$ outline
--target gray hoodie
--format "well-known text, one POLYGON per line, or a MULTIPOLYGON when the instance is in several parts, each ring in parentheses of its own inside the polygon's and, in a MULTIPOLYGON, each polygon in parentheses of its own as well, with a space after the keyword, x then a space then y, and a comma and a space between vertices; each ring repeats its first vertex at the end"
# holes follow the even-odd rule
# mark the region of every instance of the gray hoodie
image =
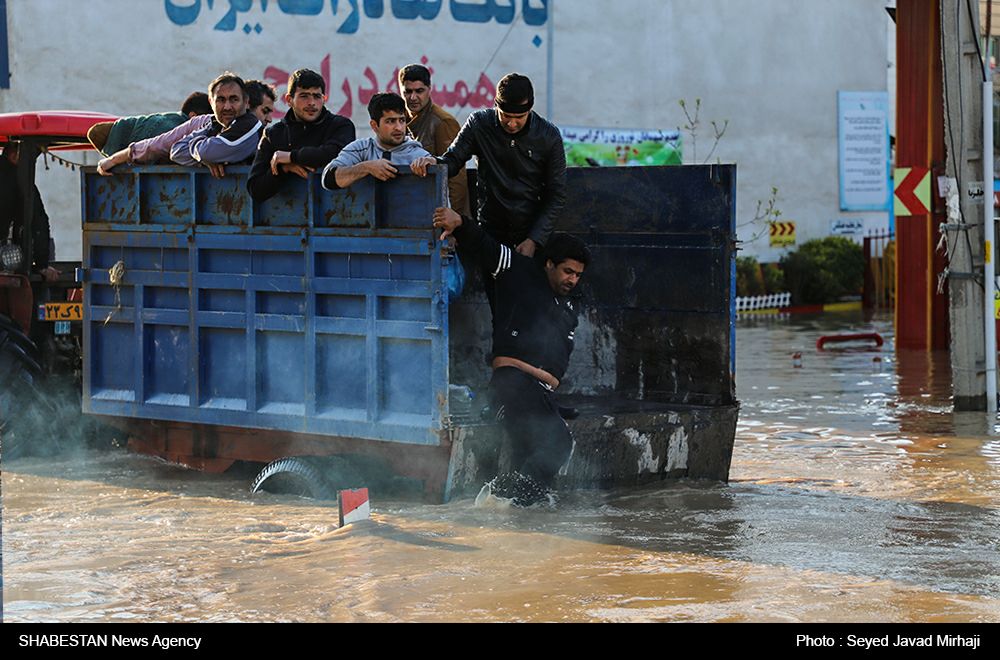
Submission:
POLYGON ((223 127, 215 118, 207 125, 184 136, 173 145, 170 151, 171 161, 186 166, 196 166, 209 163, 240 163, 253 158, 259 141, 262 125, 253 113, 247 112, 234 120, 228 127, 223 127))
POLYGON ((335 173, 336 168, 353 166, 362 162, 381 159, 388 152, 390 162, 394 165, 408 165, 418 158, 432 155, 422 147, 420 142, 408 138, 400 145, 390 148, 386 148, 374 137, 363 138, 347 144, 337 157, 324 167, 322 178, 322 186, 329 190, 337 190, 341 188, 336 184, 335 173))

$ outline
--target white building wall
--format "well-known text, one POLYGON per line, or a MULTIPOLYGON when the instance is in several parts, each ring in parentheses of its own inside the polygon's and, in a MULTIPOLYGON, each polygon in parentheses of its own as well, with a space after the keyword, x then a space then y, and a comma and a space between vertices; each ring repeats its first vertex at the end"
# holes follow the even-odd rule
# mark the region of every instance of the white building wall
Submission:
MULTIPOLYGON (((703 127, 698 132, 699 161, 712 145, 710 120, 729 120, 729 126, 712 159, 738 163, 738 225, 752 219, 757 200, 766 200, 772 186, 778 187, 782 219, 796 222, 798 242, 828 235, 831 220, 862 216, 869 227, 885 225, 885 213, 846 214, 839 211, 837 168, 837 92, 886 90, 887 22, 884 0, 553 0, 442 0, 268 0, 9 0, 7 4, 11 89, 0 90, 0 112, 74 108, 125 115, 170 110, 225 68, 249 78, 280 79, 278 72, 304 67, 330 71, 330 110, 337 111, 349 103, 360 136, 368 133, 364 96, 376 83, 380 92, 390 85, 395 67, 427 57, 436 84, 452 92, 463 83, 472 102, 450 108, 461 119, 490 100, 477 84, 483 72, 492 84, 512 69, 531 75, 536 87, 536 110, 546 113, 550 22, 553 39, 552 118, 557 124, 606 128, 676 129, 685 123, 677 100, 701 98, 703 127), (464 7, 486 23, 455 20, 464 7), (357 7, 357 30, 339 32, 357 7), (167 8, 188 12, 187 19, 170 20, 167 8), (418 10, 433 18, 404 18, 418 10), (525 7, 536 25, 525 24, 525 7)), ((53 223, 60 259, 80 258, 78 174, 57 166, 37 177, 53 223)), ((741 231, 745 251, 769 262, 784 252, 769 247, 766 227, 747 225, 741 231)), ((685 161, 692 161, 690 141, 685 134, 685 161)), ((82 162, 83 153, 68 156, 82 162)))

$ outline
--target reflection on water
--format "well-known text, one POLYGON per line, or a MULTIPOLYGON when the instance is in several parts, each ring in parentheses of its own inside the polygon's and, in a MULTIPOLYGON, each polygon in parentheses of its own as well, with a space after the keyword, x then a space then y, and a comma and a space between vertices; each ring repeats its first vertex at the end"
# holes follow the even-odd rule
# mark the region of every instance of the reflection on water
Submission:
POLYGON ((891 340, 891 321, 831 315, 806 319, 741 321, 738 327, 738 389, 743 404, 730 485, 681 482, 657 488, 565 494, 556 510, 476 510, 469 499, 440 506, 375 500, 373 521, 338 530, 336 506, 265 494, 251 499, 245 478, 198 474, 143 457, 110 453, 14 462, 3 471, 5 620, 200 620, 392 621, 399 620, 953 621, 1000 620, 1000 444, 983 414, 950 412, 947 356, 892 352, 890 340, 882 351, 814 349, 819 335, 875 328, 891 340), (793 367, 794 351, 802 351, 802 368, 793 367))

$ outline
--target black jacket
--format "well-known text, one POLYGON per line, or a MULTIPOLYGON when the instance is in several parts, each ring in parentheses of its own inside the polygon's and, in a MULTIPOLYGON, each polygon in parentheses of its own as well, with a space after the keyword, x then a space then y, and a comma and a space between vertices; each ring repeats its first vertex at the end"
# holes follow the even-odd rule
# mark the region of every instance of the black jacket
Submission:
POLYGON ((493 356, 515 358, 541 369, 561 380, 568 366, 573 346, 575 329, 579 320, 571 297, 557 295, 552 289, 540 259, 529 258, 496 241, 474 220, 463 218, 463 223, 455 232, 459 254, 465 264, 478 259, 483 271, 495 277, 495 302, 493 316, 493 356))
POLYGON ((438 161, 448 166, 450 176, 455 176, 472 156, 478 156, 478 201, 477 216, 491 234, 508 245, 516 245, 528 237, 543 246, 554 228, 565 203, 566 167, 565 151, 559 129, 532 111, 524 128, 518 134, 509 134, 502 128, 495 109, 483 109, 470 115, 449 149, 438 161))
POLYGON ((271 173, 270 162, 275 151, 290 151, 292 163, 320 170, 338 155, 345 145, 355 140, 356 134, 354 125, 349 119, 332 113, 324 107, 320 115, 314 122, 306 123, 299 121, 290 110, 282 120, 267 128, 261 140, 252 166, 247 185, 249 193, 256 201, 263 201, 275 195, 286 178, 297 175, 285 173, 275 176, 271 173))
MULTIPOLYGON (((17 181, 17 168, 6 157, 0 156, 0 244, 6 243, 11 225, 13 225, 13 241, 20 245, 22 228, 23 204, 17 181)), ((50 252, 50 224, 37 186, 34 186, 34 212, 32 224, 32 233, 33 269, 41 270, 49 266, 50 252)))

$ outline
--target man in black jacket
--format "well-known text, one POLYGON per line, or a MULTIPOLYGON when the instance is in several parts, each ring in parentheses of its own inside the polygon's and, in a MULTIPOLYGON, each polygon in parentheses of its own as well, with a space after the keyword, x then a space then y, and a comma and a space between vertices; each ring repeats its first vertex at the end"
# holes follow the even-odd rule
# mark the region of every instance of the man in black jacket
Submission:
POLYGON ((324 80, 317 72, 301 68, 292 74, 288 82, 288 91, 284 99, 290 110, 282 120, 267 128, 260 142, 247 184, 251 196, 257 201, 263 201, 275 195, 288 176, 295 175, 305 178, 312 172, 323 168, 338 155, 345 145, 355 140, 356 134, 354 124, 347 118, 332 113, 323 105, 327 99, 324 80))
POLYGON ((572 442, 569 430, 561 416, 553 395, 568 366, 577 324, 577 313, 569 296, 578 283, 590 259, 589 250, 580 239, 565 233, 553 233, 544 247, 544 261, 527 257, 496 241, 476 221, 464 218, 451 209, 437 208, 433 226, 443 228, 442 239, 452 234, 456 235, 460 255, 465 259, 476 259, 495 281, 495 307, 493 317, 493 374, 491 386, 494 409, 511 442, 511 467, 539 487, 513 499, 517 504, 530 504, 551 487, 560 468, 570 455, 572 442))
POLYGON ((494 108, 477 111, 471 114, 447 152, 435 160, 427 158, 413 162, 413 171, 418 173, 429 164, 437 162, 448 166, 449 176, 457 175, 472 156, 478 156, 478 218, 491 236, 525 256, 532 256, 537 248, 544 246, 556 223, 565 203, 566 169, 565 151, 559 129, 532 110, 534 96, 531 81, 521 74, 510 73, 498 83, 494 108))

